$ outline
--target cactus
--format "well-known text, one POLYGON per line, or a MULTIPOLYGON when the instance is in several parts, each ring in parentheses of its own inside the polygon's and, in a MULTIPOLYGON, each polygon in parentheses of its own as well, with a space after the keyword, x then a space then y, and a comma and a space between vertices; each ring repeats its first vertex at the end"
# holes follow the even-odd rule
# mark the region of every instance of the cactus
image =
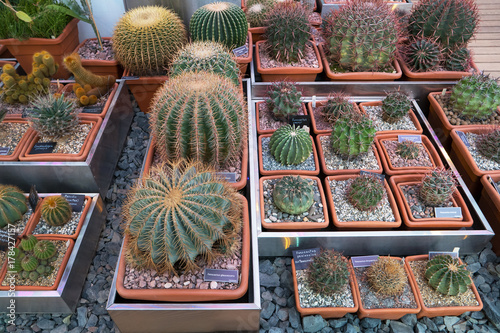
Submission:
POLYGON ((246 105, 237 87, 228 79, 213 73, 200 72, 196 73, 185 73, 168 80, 158 91, 152 103, 152 124, 151 129, 156 139, 157 152, 166 160, 176 160, 182 158, 199 160, 214 165, 221 165, 241 154, 247 130, 246 119, 246 105))
POLYGON ((412 71, 417 72, 426 72, 435 70, 438 66, 440 64, 441 52, 439 44, 429 39, 423 38, 419 38, 408 44, 404 49, 404 57, 406 62, 409 66, 412 71))
MULTIPOLYGON (((79 106, 88 106, 96 104, 98 99, 96 95, 93 94, 95 93, 100 94, 99 88, 93 90, 91 86, 87 84, 82 87, 79 83, 75 83, 72 87, 74 94, 75 92, 77 103, 78 101, 79 106)), ((54 94, 55 97, 58 98, 58 94, 54 94)))
POLYGON ((274 132, 270 138, 269 147, 271 153, 277 161, 283 165, 296 165, 302 163, 309 157, 313 150, 312 145, 312 140, 307 130, 303 128, 292 126, 288 124, 281 127, 274 132))
POLYGON ((29 273, 29 279, 34 282, 38 280, 40 276, 39 272, 33 271, 29 273))
POLYGON ((265 20, 268 12, 273 8, 274 4, 274 0, 248 0, 247 3, 246 17, 250 27, 263 27, 265 24, 265 20))
POLYGON ((61 196, 49 196, 44 199, 41 206, 41 215, 47 224, 51 226, 62 226, 71 220, 72 216, 72 210, 71 206, 65 197, 61 196))
POLYGON ((300 100, 302 93, 298 91, 294 83, 286 81, 280 81, 278 82, 273 82, 267 92, 269 98, 266 101, 268 107, 272 112, 274 118, 278 120, 286 121, 289 115, 297 115, 301 107, 301 102, 300 100))
POLYGON ((452 89, 450 97, 450 103, 453 109, 463 116, 465 118, 473 120, 483 120, 489 118, 491 115, 496 114, 496 110, 500 103, 500 88, 496 80, 482 74, 474 74, 470 76, 462 78, 452 89))
POLYGON ((319 255, 314 257, 312 261, 309 265, 306 272, 308 284, 315 293, 322 295, 333 295, 339 291, 348 283, 350 274, 347 259, 340 253, 333 250, 323 250, 319 255))
POLYGON ((394 15, 386 4, 380 1, 366 2, 359 0, 352 0, 338 10, 331 13, 324 21, 324 32, 327 48, 330 52, 329 58, 331 64, 337 64, 343 69, 356 72, 385 71, 392 68, 392 63, 396 56, 399 28, 394 15))
POLYGON ((341 117, 335 122, 331 136, 331 144, 334 152, 344 158, 349 158, 358 156, 360 154, 367 153, 372 147, 376 131, 371 120, 360 115, 353 117, 341 117))
POLYGON ((41 260, 45 260, 53 257, 57 252, 56 246, 55 246, 53 242, 46 240, 39 240, 34 247, 33 252, 35 257, 41 260))
POLYGON ((396 147, 396 153, 404 159, 406 160, 410 160, 415 159, 418 157, 420 150, 420 145, 417 143, 412 141, 406 140, 398 143, 396 147))
POLYGON ((411 102, 406 94, 402 92, 398 91, 394 91, 387 94, 387 95, 382 102, 382 109, 383 113, 382 116, 385 121, 391 123, 397 122, 407 114, 411 108, 411 102))
POLYGON ((433 206, 439 206, 443 204, 452 197, 453 194, 456 189, 456 180, 452 170, 446 170, 443 168, 437 168, 427 173, 422 180, 419 194, 421 199, 426 205, 433 206))
POLYGON ((459 258, 453 258, 448 255, 439 255, 430 260, 429 260, 426 266, 425 276, 428 281, 429 285, 442 294, 454 296, 464 293, 472 283, 469 273, 464 264, 460 264, 459 258))
POLYGON ((165 74, 165 70, 170 64, 177 51, 187 42, 186 31, 181 19, 172 11, 160 6, 147 6, 132 9, 126 12, 121 18, 115 27, 112 39, 115 57, 125 68, 130 70, 134 75, 160 75, 165 74))
POLYGON ((309 209, 312 205, 314 201, 314 193, 312 183, 310 180, 302 178, 299 176, 285 176, 276 182, 273 192, 273 204, 281 211, 290 214, 301 214, 309 209))
POLYGON ((488 133, 482 134, 476 139, 476 146, 479 152, 485 157, 498 163, 500 163, 500 128, 495 128, 494 130, 488 133))
POLYGON ((321 113, 327 121, 333 124, 342 116, 347 116, 352 113, 357 112, 353 104, 349 101, 347 96, 342 93, 334 93, 328 100, 321 113))
POLYGON ((399 294, 403 291, 405 286, 407 283, 407 276, 402 262, 390 257, 379 257, 365 272, 371 287, 378 293, 391 296, 399 294))
POLYGON ((71 55, 67 56, 63 59, 63 63, 66 68, 74 75, 76 82, 83 86, 88 84, 94 89, 89 95, 97 95, 101 96, 104 95, 112 88, 116 81, 116 78, 112 75, 97 75, 84 68, 83 68, 80 57, 78 53, 72 53, 71 55))
POLYGON ((25 256, 21 261, 21 265, 24 271, 31 272, 31 271, 35 271, 39 263, 37 259, 38 258, 36 258, 32 256, 25 256))
POLYGON ((17 273, 21 273, 23 269, 21 264, 20 260, 17 260, 13 262, 13 266, 10 266, 9 264, 9 269, 7 270, 12 271, 17 273))
POLYGON ((8 185, 0 185, 0 228, 4 227, 8 224, 12 224, 20 220, 27 211, 26 199, 23 194, 21 190, 14 186, 8 185))
POLYGON ((299 61, 305 54, 305 50, 306 44, 309 40, 311 27, 308 20, 308 11, 299 3, 295 2, 285 1, 286 2, 277 3, 273 9, 269 11, 266 21, 266 33, 268 50, 271 56, 277 60, 284 63, 291 63, 299 61))
POLYGON ((235 236, 241 229, 241 201, 235 189, 226 182, 217 177, 213 169, 198 162, 189 162, 181 161, 164 166, 156 167, 143 180, 133 187, 128 196, 125 208, 126 230, 128 237, 128 244, 126 250, 127 262, 138 269, 152 268, 160 273, 166 271, 175 272, 174 265, 178 264, 188 272, 198 268, 193 259, 200 255, 207 259, 215 258, 218 253, 213 247, 216 242, 226 249, 235 249, 231 243, 236 242, 235 236))
POLYGON ((236 48, 245 44, 248 32, 248 23, 244 12, 240 7, 228 2, 214 2, 199 8, 194 12, 190 20, 189 26, 191 37, 194 41, 211 41, 220 42, 226 46, 229 50, 236 48))
POLYGON ((73 131, 79 123, 78 117, 75 111, 75 104, 71 101, 65 100, 63 96, 57 98, 49 94, 47 95, 38 97, 33 105, 29 120, 32 128, 36 131, 42 134, 50 137, 57 138, 64 136, 73 131))
POLYGON ((187 71, 191 72, 206 71, 222 75, 232 80, 235 85, 239 85, 239 67, 234 57, 226 50, 222 44, 208 41, 209 42, 194 42, 185 46, 175 57, 170 68, 170 77, 174 77, 187 71))
POLYGON ((26 235, 21 238, 21 248, 25 251, 32 251, 38 240, 34 235, 26 235))
POLYGON ((459 71, 463 72, 467 71, 471 68, 472 58, 470 51, 464 47, 453 51, 449 52, 446 57, 444 64, 445 69, 451 71, 459 71))
POLYGON ((350 185, 347 192, 347 197, 352 206, 361 211, 371 211, 375 209, 384 197, 385 193, 385 188, 383 182, 375 176, 367 175, 360 175, 353 180, 350 185))

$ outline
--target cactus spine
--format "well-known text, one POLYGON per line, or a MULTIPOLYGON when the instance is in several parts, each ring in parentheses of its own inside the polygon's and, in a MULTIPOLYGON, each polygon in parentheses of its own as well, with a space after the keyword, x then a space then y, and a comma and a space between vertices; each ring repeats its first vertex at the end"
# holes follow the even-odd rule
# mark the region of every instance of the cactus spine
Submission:
POLYGON ((404 57, 411 70, 415 72, 425 72, 435 70, 438 66, 440 62, 441 54, 440 45, 428 39, 424 38, 418 38, 412 42, 405 48, 404 57))
POLYGON ((407 276, 402 262, 390 257, 378 257, 380 258, 367 269, 366 274, 371 287, 378 293, 385 295, 396 295, 402 292, 407 282, 407 276))
POLYGON ((446 60, 444 64, 445 69, 451 71, 467 71, 471 68, 471 64, 472 60, 471 53, 468 49, 464 47, 465 48, 460 48, 449 53, 446 60))
POLYGON ((281 127, 272 134, 269 144, 269 148, 276 161, 284 165, 296 165, 305 161, 310 155, 313 150, 312 140, 307 130, 303 128, 292 126, 287 124, 281 127))
POLYGON ((415 159, 418 157, 420 150, 420 146, 418 143, 411 141, 407 140, 397 144, 396 149, 396 153, 400 156, 406 160, 410 160, 415 159))
POLYGON ((460 263, 458 258, 453 258, 448 255, 439 255, 428 261, 426 267, 425 276, 428 281, 429 285, 439 292, 445 295, 450 295, 454 296, 465 292, 472 283, 469 273, 464 265, 460 263))
POLYGON ((300 214, 308 210, 312 205, 314 201, 314 194, 312 182, 299 176, 285 176, 276 182, 273 192, 273 201, 275 206, 281 211, 290 214, 300 214))
POLYGON ((331 123, 335 123, 339 118, 343 116, 347 116, 351 113, 357 112, 353 103, 350 102, 345 94, 341 93, 335 93, 327 100, 326 104, 322 110, 322 115, 331 123))
POLYGON ((425 204, 432 206, 438 206, 443 204, 452 197, 453 194, 456 189, 456 180, 452 170, 448 170, 441 168, 436 168, 426 174, 422 180, 420 190, 420 197, 425 204))
POLYGON ((347 197, 352 206, 362 211, 370 211, 375 209, 379 204, 382 200, 385 194, 385 188, 383 182, 375 176, 367 175, 360 175, 353 180, 348 188, 347 197))
POLYGON ((331 143, 333 151, 344 158, 349 158, 358 156, 360 154, 367 153, 372 146, 376 131, 370 119, 369 119, 360 115, 353 117, 342 117, 337 120, 333 127, 333 130, 331 136, 331 143))
POLYGON ((269 99, 265 100, 269 109, 270 108, 275 119, 286 121, 289 115, 297 115, 301 107, 301 103, 300 99, 302 94, 296 87, 292 82, 282 81, 272 83, 272 84, 267 92, 269 99))
POLYGON ((72 210, 71 206, 67 200, 62 196, 51 196, 45 198, 42 203, 41 210, 41 215, 48 225, 53 226, 62 226, 71 220, 72 214, 72 210))
POLYGON ((387 94, 386 98, 382 102, 383 119, 387 122, 393 123, 398 121, 402 118, 408 113, 411 108, 411 102, 406 94, 399 91, 395 91, 387 94))
POLYGON ((248 22, 252 28, 255 27, 264 27, 266 18, 268 12, 272 9, 274 5, 273 0, 248 0, 247 3, 246 17, 248 22))
POLYGON ((315 293, 323 295, 333 295, 339 291, 348 283, 350 274, 347 259, 340 253, 333 250, 323 250, 318 256, 314 257, 307 270, 307 280, 311 288, 315 293))
POLYGON ((0 185, 0 228, 2 228, 9 224, 12 224, 20 220, 27 211, 26 199, 23 194, 21 190, 14 186, 8 185, 0 185))

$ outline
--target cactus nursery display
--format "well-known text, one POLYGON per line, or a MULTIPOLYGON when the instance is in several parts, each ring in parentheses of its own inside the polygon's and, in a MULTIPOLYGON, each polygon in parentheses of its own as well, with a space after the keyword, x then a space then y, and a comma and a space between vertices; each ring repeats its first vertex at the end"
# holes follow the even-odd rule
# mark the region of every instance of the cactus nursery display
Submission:
POLYGON ((273 204, 281 211, 290 214, 300 214, 308 210, 314 202, 314 193, 312 183, 310 180, 297 176, 285 176, 276 182, 273 191, 273 204))
POLYGON ((0 185, 0 229, 8 225, 8 224, 12 224, 22 219, 23 215, 26 213, 27 209, 26 199, 24 195, 21 190, 14 186, 8 185, 0 185))

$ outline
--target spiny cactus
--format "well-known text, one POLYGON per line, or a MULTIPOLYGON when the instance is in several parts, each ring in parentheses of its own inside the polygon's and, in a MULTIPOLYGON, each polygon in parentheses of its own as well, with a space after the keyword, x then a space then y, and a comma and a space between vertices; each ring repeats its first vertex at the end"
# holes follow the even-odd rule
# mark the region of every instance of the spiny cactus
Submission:
POLYGON ((42 260, 46 260, 53 257, 57 252, 56 245, 55 247, 54 243, 48 240, 40 240, 40 241, 36 243, 33 249, 34 256, 39 259, 42 260))
POLYGON ((50 94, 38 97, 33 105, 29 120, 32 128, 43 135, 56 138, 61 137, 74 131, 79 122, 73 101, 65 100, 63 96, 57 98, 50 94))
POLYGON ((22 219, 23 215, 27 210, 26 199, 21 190, 15 186, 9 185, 4 185, 0 184, 0 228, 2 228, 9 224, 12 224, 22 219))
POLYGON ((343 93, 334 93, 328 99, 325 106, 322 110, 322 114, 329 123, 335 123, 339 118, 343 116, 347 116, 351 113, 357 112, 354 106, 349 100, 348 96, 343 93))
POLYGON ((25 251, 32 251, 38 240, 34 235, 26 235, 21 238, 21 248, 25 251))
POLYGON ((408 64, 411 70, 415 72, 426 72, 435 70, 438 66, 440 64, 441 52, 439 44, 432 41, 432 40, 424 38, 418 38, 406 46, 403 51, 403 55, 407 64, 408 64))
POLYGON ((411 108, 411 101, 405 93, 398 91, 394 91, 387 94, 387 95, 382 102, 382 108, 383 114, 382 114, 384 121, 388 122, 393 123, 399 120, 409 113, 408 112, 411 108))
POLYGON ((390 295, 390 296, 399 294, 403 291, 408 279, 402 262, 390 257, 379 257, 379 259, 372 264, 366 271, 366 274, 371 287, 378 293, 385 295, 390 295))
POLYGON ((451 71, 459 71, 463 72, 468 71, 471 67, 472 58, 469 50, 465 47, 452 51, 448 53, 444 65, 445 69, 451 71))
POLYGON ((301 214, 310 208, 314 201, 314 193, 312 183, 312 181, 298 176, 285 176, 276 182, 273 191, 273 204, 281 211, 290 214, 301 214))
POLYGON ((288 124, 281 127, 274 132, 270 138, 269 147, 271 153, 276 160, 283 165, 296 165, 302 163, 309 157, 313 150, 311 138, 308 131, 301 127, 297 127, 288 124))
POLYGON ((21 266, 23 270, 28 272, 35 271, 39 263, 37 259, 38 258, 36 258, 32 256, 25 256, 21 261, 21 266))
POLYGON ((174 77, 187 71, 189 72, 206 71, 222 75, 232 80, 235 85, 239 85, 239 67, 234 57, 226 50, 222 44, 210 41, 206 42, 199 41, 187 45, 175 56, 170 69, 170 77, 174 77))
POLYGON ((112 40, 115 57, 125 68, 130 70, 134 75, 164 75, 176 52, 187 42, 186 31, 181 19, 172 11, 160 6, 147 6, 145 7, 137 7, 126 12, 121 18, 115 27, 112 40))
POLYGON ((385 188, 383 182, 375 176, 367 175, 360 175, 353 180, 350 185, 347 191, 347 197, 352 206, 362 211, 370 211, 375 209, 384 197, 385 193, 385 188))
POLYGON ((425 276, 428 281, 429 285, 442 294, 454 296, 465 292, 472 283, 469 273, 464 265, 460 263, 458 258, 453 258, 448 255, 439 255, 430 260, 429 260, 426 266, 425 276))
POLYGON ((51 226, 62 226, 71 220, 72 214, 72 210, 71 206, 65 197, 61 196, 49 196, 44 199, 41 206, 41 215, 47 224, 51 226))
POLYGON ((241 229, 241 200, 234 189, 226 182, 217 177, 214 170, 200 163, 179 162, 153 168, 149 176, 143 177, 143 182, 138 182, 129 193, 125 207, 126 233, 129 238, 126 250, 127 262, 138 269, 154 269, 160 273, 166 271, 175 272, 174 265, 179 264, 181 268, 190 271, 196 269, 195 258, 200 255, 210 260, 219 254, 213 245, 217 243, 227 249, 234 248, 230 243, 236 242, 235 236, 241 229))
POLYGON ((76 82, 82 86, 89 85, 93 88, 91 91, 87 92, 88 96, 93 95, 100 96, 104 95, 112 88, 116 81, 116 78, 112 75, 98 75, 94 74, 88 70, 83 67, 81 61, 79 54, 75 52, 68 56, 63 59, 64 66, 74 75, 76 82))
POLYGON ((245 44, 248 32, 248 23, 244 12, 240 7, 228 2, 214 2, 199 8, 193 13, 189 25, 191 37, 194 41, 211 41, 220 42, 226 46, 229 50, 236 48, 245 44))
POLYGON ((333 295, 339 291, 348 283, 350 274, 347 259, 340 253, 333 250, 323 250, 319 255, 313 258, 306 271, 308 284, 315 293, 322 295, 333 295))
POLYGON ((221 165, 241 154, 247 131, 246 120, 246 105, 237 87, 228 79, 214 73, 202 72, 195 73, 185 73, 168 80, 157 92, 152 104, 152 122, 151 129, 156 139, 157 152, 161 155, 164 161, 175 160, 182 158, 199 160, 214 165, 221 165))
POLYGON ((333 126, 333 130, 331 134, 331 146, 334 152, 344 158, 356 157, 360 154, 366 153, 371 149, 374 139, 376 131, 371 120, 360 115, 359 116, 349 117, 342 117, 337 120, 333 126))
POLYGON ((456 179, 452 170, 447 170, 443 168, 437 168, 427 173, 422 180, 419 194, 421 199, 426 205, 433 206, 438 206, 443 204, 452 197, 453 194, 456 189, 456 179))
POLYGON ((248 0, 247 3, 246 17, 248 22, 252 28, 255 27, 262 27, 265 25, 265 21, 268 11, 273 8, 274 4, 274 0, 248 0))
POLYGON ((418 157, 420 150, 420 146, 418 143, 408 140, 406 140, 402 142, 398 142, 396 146, 396 153, 404 159, 406 160, 410 160, 415 159, 418 157))
POLYGON ((300 99, 303 94, 299 91, 298 91, 294 83, 286 81, 280 81, 278 82, 273 82, 269 88, 267 92, 269 99, 266 100, 267 106, 271 110, 273 115, 275 119, 286 121, 289 115, 297 115, 301 107, 301 103, 300 99))
POLYGON ((488 133, 482 134, 478 137, 476 142, 476 146, 479 152, 484 156, 500 164, 500 128, 497 128, 492 131, 488 133))

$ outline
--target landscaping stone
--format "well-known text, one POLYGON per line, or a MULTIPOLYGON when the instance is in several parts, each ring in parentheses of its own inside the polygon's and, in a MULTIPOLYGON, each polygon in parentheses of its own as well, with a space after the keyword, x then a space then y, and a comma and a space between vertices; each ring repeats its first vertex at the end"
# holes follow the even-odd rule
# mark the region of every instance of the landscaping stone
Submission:
POLYGON ((312 316, 308 316, 303 318, 303 326, 304 332, 308 333, 312 333, 317 332, 324 328, 326 325, 327 327, 327 322, 319 315, 314 315, 312 316))

